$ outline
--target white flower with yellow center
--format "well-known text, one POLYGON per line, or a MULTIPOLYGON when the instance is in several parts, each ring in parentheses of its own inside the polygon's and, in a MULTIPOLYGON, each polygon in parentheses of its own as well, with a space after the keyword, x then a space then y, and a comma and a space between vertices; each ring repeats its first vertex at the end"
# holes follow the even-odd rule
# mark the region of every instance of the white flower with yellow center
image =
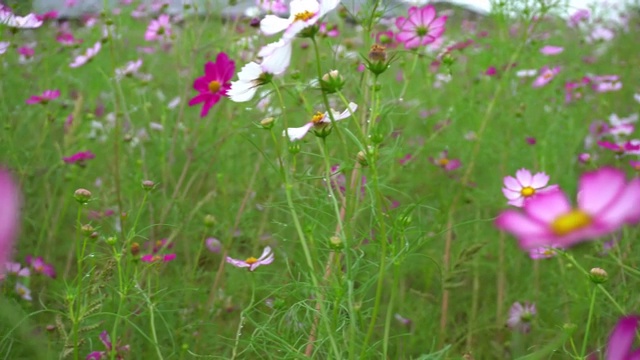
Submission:
MULTIPOLYGON (((283 136, 288 136, 291 142, 302 139, 313 127, 321 129, 330 124, 331 124, 331 120, 329 112, 321 113, 317 112, 308 123, 301 127, 295 128, 288 128, 283 132, 283 136)), ((333 121, 338 121, 349 117, 358 109, 358 105, 354 103, 349 103, 348 108, 340 113, 332 109, 330 110, 333 116, 333 121)))
POLYGON ((290 14, 289 18, 283 18, 273 15, 266 15, 264 19, 260 22, 260 29, 266 35, 273 35, 278 33, 284 31, 283 40, 291 40, 301 31, 308 27, 315 25, 320 18, 337 7, 340 2, 339 0, 324 0, 319 2, 314 0, 292 0, 289 6, 290 14))

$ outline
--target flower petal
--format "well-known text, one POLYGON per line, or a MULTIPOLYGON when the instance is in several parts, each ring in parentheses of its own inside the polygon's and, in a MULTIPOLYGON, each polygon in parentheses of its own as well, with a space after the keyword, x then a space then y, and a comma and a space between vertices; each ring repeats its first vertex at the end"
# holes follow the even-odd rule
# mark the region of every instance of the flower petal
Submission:
POLYGON ((613 168, 606 167, 595 171, 584 174, 580 179, 577 199, 579 208, 594 216, 598 214, 616 199, 625 188, 625 176, 624 172, 613 168))
POLYGON ((530 171, 524 168, 519 170, 516 173, 516 178, 520 184, 524 187, 531 186, 532 180, 532 175, 530 171))
POLYGON ((530 186, 535 189, 538 189, 543 187, 546 186, 549 180, 549 176, 545 173, 543 172, 539 172, 534 175, 532 179, 531 184, 530 186))
POLYGON ((283 132, 283 136, 288 136, 290 140, 290 141, 294 141, 302 139, 309 131, 313 126, 313 122, 310 122, 299 128, 289 128, 284 131, 283 132))
POLYGON ((640 318, 636 316, 628 316, 620 319, 616 325, 609 338, 607 346, 605 358, 608 360, 626 360, 634 341, 635 336, 640 320, 640 318))
POLYGON ((524 211, 531 217, 543 223, 548 224, 552 223, 557 217, 570 211, 571 211, 572 207, 565 193, 560 190, 539 194, 525 202, 524 211))

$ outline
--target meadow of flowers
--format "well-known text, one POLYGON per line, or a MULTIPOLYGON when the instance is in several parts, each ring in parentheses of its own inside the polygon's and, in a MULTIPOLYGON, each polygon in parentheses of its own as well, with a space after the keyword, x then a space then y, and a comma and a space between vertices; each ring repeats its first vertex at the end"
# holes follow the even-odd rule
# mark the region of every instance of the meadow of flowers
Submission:
POLYGON ((169 14, 163 1, 120 0, 116 9, 65 20, 56 13, 21 13, 5 5, 0 8, 0 319, 0 359, 588 359, 623 360, 640 359, 635 343, 640 322, 640 256, 635 250, 640 220, 640 139, 635 131, 640 103, 637 9, 607 6, 591 9, 561 8, 562 2, 501 0, 486 18, 431 4, 401 6, 372 0, 353 13, 338 0, 258 0, 247 16, 221 18, 211 11, 202 16, 169 14))

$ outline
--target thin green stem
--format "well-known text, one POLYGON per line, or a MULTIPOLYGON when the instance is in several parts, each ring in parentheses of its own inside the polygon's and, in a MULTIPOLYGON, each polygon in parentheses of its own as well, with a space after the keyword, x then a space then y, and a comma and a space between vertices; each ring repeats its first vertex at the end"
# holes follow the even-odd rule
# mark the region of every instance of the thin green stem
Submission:
POLYGON ((588 341, 590 330, 590 326, 592 321, 595 304, 597 291, 597 287, 594 287, 592 290, 591 298, 588 317, 584 336, 580 354, 581 358, 584 358, 588 341))

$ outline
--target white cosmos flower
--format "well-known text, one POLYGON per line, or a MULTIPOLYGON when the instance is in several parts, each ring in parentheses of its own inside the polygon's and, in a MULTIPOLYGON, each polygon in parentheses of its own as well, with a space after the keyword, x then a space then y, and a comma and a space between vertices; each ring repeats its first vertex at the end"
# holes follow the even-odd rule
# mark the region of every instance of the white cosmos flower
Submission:
POLYGON ((284 31, 283 39, 290 40, 294 38, 300 31, 317 23, 319 19, 330 11, 336 8, 341 0, 322 0, 319 2, 315 0, 292 0, 289 6, 290 14, 289 18, 283 18, 273 15, 266 15, 260 24, 261 31, 266 35, 272 35, 284 31))
POLYGON ((292 49, 292 45, 290 40, 286 40, 283 38, 278 41, 265 46, 259 51, 258 56, 262 58, 261 66, 264 71, 276 75, 284 73, 290 64, 292 49))
POLYGON ((234 102, 245 102, 251 100, 255 94, 259 86, 263 85, 262 78, 266 72, 261 65, 255 62, 250 62, 244 66, 238 74, 238 80, 231 82, 231 86, 226 95, 234 102))
POLYGON ((37 19, 36 15, 32 13, 25 16, 17 16, 10 11, 0 5, 0 24, 6 25, 10 27, 19 28, 36 28, 40 27, 43 23, 42 21, 37 19))
MULTIPOLYGON (((328 112, 322 113, 318 112, 312 118, 310 122, 301 127, 295 128, 289 128, 283 131, 283 136, 288 136, 291 141, 299 140, 303 138, 314 126, 322 127, 327 125, 331 123, 331 119, 328 112)), ((333 116, 333 121, 338 121, 347 118, 353 114, 357 109, 358 105, 352 102, 349 104, 347 109, 340 113, 339 113, 332 109, 330 110, 333 116)))

